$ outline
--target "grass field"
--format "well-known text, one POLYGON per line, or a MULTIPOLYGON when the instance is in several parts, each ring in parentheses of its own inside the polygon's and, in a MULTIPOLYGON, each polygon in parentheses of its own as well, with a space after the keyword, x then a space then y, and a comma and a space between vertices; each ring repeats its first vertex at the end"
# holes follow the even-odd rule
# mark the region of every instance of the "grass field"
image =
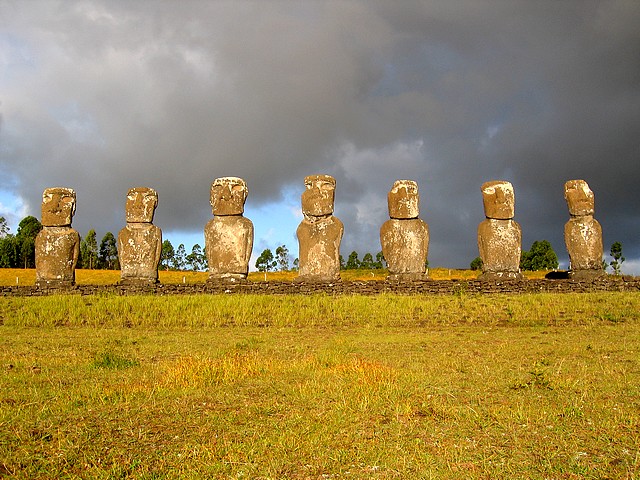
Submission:
MULTIPOLYGON (((110 270, 87 270, 77 269, 76 274, 76 283, 100 285, 117 283, 120 279, 120 271, 110 270)), ((25 285, 35 285, 35 269, 0 269, 0 286, 25 285)), ((159 271, 159 281, 166 284, 189 283, 204 283, 209 275, 205 272, 181 271, 159 271)), ((476 271, 440 268, 434 268, 429 271, 430 278, 437 280, 474 280, 480 273, 476 271)), ((341 276, 344 281, 383 281, 387 274, 386 270, 341 270, 341 276)), ((249 272, 249 281, 262 281, 266 280, 275 281, 291 281, 298 273, 290 271, 288 272, 271 272, 265 273, 249 272)), ((525 272, 526 278, 543 278, 547 271, 525 272)))
POLYGON ((101 295, 0 298, 0 478, 242 478, 281 479, 439 478, 640 479, 640 294, 614 292, 586 294, 407 296, 293 296, 211 295, 166 297, 101 295))

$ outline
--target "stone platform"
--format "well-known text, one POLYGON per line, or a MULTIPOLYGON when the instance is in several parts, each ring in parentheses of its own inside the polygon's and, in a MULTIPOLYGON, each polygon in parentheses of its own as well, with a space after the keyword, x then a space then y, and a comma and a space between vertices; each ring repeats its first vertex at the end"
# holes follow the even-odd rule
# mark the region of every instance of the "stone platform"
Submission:
POLYGON ((578 293, 604 291, 617 291, 640 292, 640 277, 622 276, 607 276, 591 281, 537 279, 533 280, 493 282, 452 280, 428 280, 399 283, 380 281, 362 281, 327 283, 259 282, 247 282, 235 284, 216 283, 180 284, 124 285, 78 285, 60 288, 31 286, 10 286, 0 287, 0 296, 41 296, 57 294, 87 295, 102 294, 129 295, 184 295, 207 294, 252 294, 271 295, 302 294, 306 295, 320 293, 330 295, 375 295, 389 293, 411 295, 491 294, 558 293, 578 293))

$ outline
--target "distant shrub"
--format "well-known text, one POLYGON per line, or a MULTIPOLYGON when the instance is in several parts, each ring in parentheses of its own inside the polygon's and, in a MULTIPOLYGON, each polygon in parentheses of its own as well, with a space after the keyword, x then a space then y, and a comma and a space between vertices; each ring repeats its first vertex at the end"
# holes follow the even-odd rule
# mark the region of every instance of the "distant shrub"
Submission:
POLYGON ((471 261, 470 265, 470 269, 475 271, 480 270, 481 270, 483 266, 483 262, 481 258, 480 257, 476 257, 475 259, 471 261))

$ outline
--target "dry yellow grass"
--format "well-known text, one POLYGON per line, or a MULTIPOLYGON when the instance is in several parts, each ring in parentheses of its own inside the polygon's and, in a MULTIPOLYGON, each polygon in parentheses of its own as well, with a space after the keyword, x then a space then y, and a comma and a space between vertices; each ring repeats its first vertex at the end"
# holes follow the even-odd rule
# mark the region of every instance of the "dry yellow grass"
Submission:
MULTIPOLYGON (((120 278, 120 270, 91 270, 77 269, 76 274, 76 283, 82 285, 104 285, 117 283, 120 278)), ((35 284, 35 269, 0 269, 0 286, 10 286, 15 285, 30 286, 35 284)), ((189 284, 204 283, 208 276, 207 272, 179 271, 159 271, 160 283, 171 284, 185 283, 189 284)), ((479 271, 456 269, 438 268, 429 269, 429 277, 434 280, 474 280, 479 275, 479 271)), ((341 275, 342 281, 383 281, 387 274, 387 270, 342 270, 341 275)), ((249 272, 249 281, 292 281, 296 276, 298 272, 288 271, 286 272, 249 272)), ((530 279, 544 278, 547 271, 540 271, 536 272, 524 272, 526 277, 530 279)))

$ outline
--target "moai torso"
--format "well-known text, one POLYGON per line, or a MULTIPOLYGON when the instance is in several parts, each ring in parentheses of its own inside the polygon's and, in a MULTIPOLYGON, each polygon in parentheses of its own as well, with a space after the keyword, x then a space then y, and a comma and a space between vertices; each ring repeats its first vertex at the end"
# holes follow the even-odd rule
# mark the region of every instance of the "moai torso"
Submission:
POLYGON ((162 234, 161 229, 152 224, 154 212, 157 205, 157 193, 152 188, 138 187, 129 190, 125 208, 127 224, 118 234, 118 253, 121 272, 121 283, 130 284, 141 284, 156 283, 158 279, 158 268, 162 246, 162 234))
POLYGON ((248 195, 248 189, 244 180, 236 177, 223 177, 215 180, 211 187, 211 204, 214 217, 205 227, 205 242, 209 273, 209 281, 224 281, 233 282, 246 280, 249 268, 249 262, 253 246, 254 230, 252 222, 243 216, 245 202, 248 195))
POLYGON ((519 276, 520 271, 521 249, 521 229, 518 223, 512 220, 486 219, 478 226, 478 243, 479 253, 483 263, 483 273, 495 274, 496 278, 504 277, 509 278, 519 276))
POLYGON ((389 272, 388 280, 397 281, 417 280, 426 279, 426 264, 429 242, 429 232, 428 225, 422 220, 418 218, 419 212, 419 200, 417 183, 412 181, 400 180, 395 182, 388 196, 389 213, 391 218, 382 225, 380 232, 380 239, 382 250, 389 272))
POLYGON ((36 284, 40 286, 72 286, 75 282, 75 269, 79 255, 80 237, 77 231, 71 227, 72 218, 75 211, 76 198, 75 191, 69 188, 48 188, 43 192, 42 211, 42 223, 43 227, 36 237, 35 244, 36 284))
POLYGON ((515 199, 513 188, 509 182, 501 181, 494 181, 483 184, 482 191, 486 219, 478 227, 478 245, 479 253, 483 263, 483 273, 479 278, 483 280, 518 280, 524 278, 520 271, 521 249, 521 229, 519 224, 513 220, 514 213, 515 199))
POLYGON ((296 231, 299 244, 299 272, 298 281, 338 281, 340 277, 339 249, 344 229, 343 223, 336 217, 330 216, 311 221, 306 219, 302 221, 296 231))
POLYGON ((216 216, 207 223, 205 230, 205 240, 208 265, 211 280, 228 278, 243 279, 247 277, 253 241, 254 231, 252 221, 242 216, 216 216))
POLYGON ((35 241, 36 259, 36 283, 50 285, 73 285, 75 281, 75 268, 79 255, 80 236, 77 231, 69 227, 45 227, 38 234, 35 241))
POLYGON ((604 274, 602 263, 603 257, 602 229, 598 221, 594 219, 594 196, 587 183, 583 180, 572 180, 565 183, 565 196, 569 209, 571 217, 565 225, 564 232, 565 242, 570 259, 570 274, 572 278, 593 278, 604 274))
POLYGON ((335 189, 335 179, 327 175, 313 175, 305 178, 305 191, 302 195, 302 206, 304 217, 296 232, 299 244, 299 274, 295 281, 304 282, 331 282, 340 280, 340 245, 344 230, 343 224, 337 217, 333 216, 335 189))

